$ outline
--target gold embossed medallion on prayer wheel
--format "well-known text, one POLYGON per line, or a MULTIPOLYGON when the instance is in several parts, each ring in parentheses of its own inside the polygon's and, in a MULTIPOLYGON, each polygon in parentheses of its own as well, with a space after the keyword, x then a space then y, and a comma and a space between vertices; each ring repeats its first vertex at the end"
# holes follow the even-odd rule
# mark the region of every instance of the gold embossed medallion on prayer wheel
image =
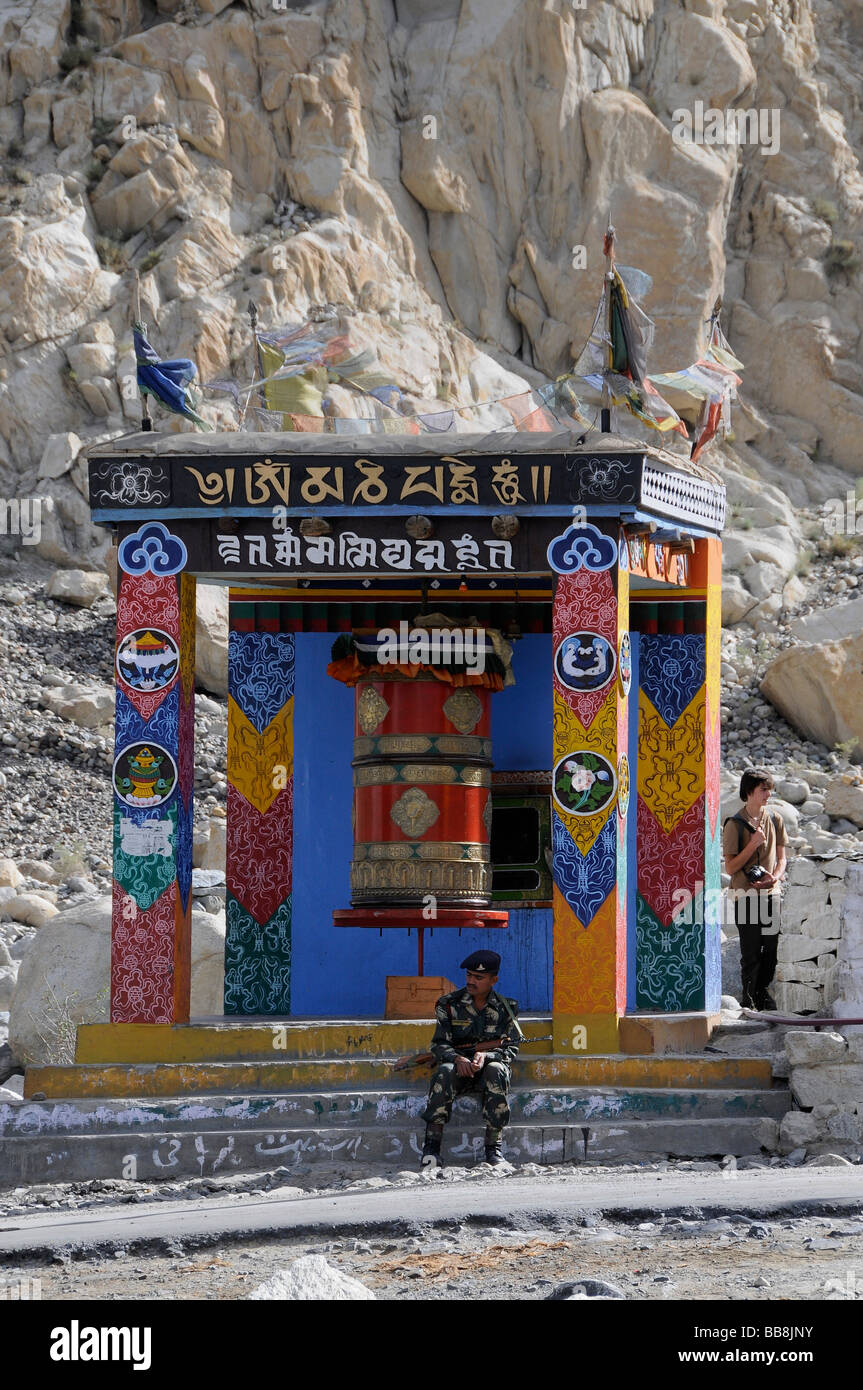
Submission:
POLYGON ((355 687, 354 792, 354 858, 350 869, 353 905, 418 906, 431 894, 439 905, 488 906, 491 899, 490 831, 491 819, 491 783, 490 690, 473 686, 455 687, 423 673, 414 679, 382 679, 377 675, 362 678, 355 687))

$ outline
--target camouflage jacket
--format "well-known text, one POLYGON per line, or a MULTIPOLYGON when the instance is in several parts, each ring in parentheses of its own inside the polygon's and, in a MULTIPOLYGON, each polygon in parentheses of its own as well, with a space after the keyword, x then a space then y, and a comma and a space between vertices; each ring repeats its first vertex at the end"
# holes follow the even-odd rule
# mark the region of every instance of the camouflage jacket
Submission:
MULTIPOLYGON (((519 1052, 520 1039, 500 996, 493 988, 483 1010, 476 1009, 466 989, 460 989, 439 998, 435 1008, 436 1026, 430 1048, 438 1064, 454 1061, 457 1055, 470 1056, 470 1052, 461 1046, 499 1037, 503 1039, 502 1046, 487 1052, 487 1059, 511 1064, 519 1052)), ((518 1003, 514 1000, 506 998, 513 1015, 518 1015, 518 1003)))

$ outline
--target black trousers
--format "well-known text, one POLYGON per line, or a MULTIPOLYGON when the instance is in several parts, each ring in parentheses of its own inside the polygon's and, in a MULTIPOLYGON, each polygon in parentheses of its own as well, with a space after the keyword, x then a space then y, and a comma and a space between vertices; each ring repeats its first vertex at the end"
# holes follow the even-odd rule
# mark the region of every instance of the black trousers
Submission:
POLYGON ((753 890, 745 893, 741 891, 734 899, 735 922, 739 936, 741 952, 742 1007, 761 1009, 767 997, 767 992, 775 973, 777 958, 780 899, 778 894, 758 893, 753 890))

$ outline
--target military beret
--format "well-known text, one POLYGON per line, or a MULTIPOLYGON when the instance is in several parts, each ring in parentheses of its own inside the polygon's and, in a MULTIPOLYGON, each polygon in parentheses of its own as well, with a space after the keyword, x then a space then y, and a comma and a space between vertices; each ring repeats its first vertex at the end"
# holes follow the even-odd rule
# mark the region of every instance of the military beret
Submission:
POLYGON ((479 950, 470 954, 461 964, 460 968, 478 973, 498 974, 502 957, 497 953, 489 950, 479 950))

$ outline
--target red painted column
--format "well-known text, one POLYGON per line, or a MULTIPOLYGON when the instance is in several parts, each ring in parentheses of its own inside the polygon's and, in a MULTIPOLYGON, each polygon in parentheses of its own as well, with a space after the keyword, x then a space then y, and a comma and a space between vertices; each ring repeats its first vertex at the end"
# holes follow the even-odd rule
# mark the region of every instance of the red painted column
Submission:
POLYGON ((195 578, 181 571, 186 561, 185 545, 161 523, 146 523, 120 543, 115 668, 116 692, 116 738, 113 777, 114 807, 114 865, 110 1016, 112 1022, 173 1023, 188 1021, 190 988, 192 836, 194 749, 195 578))

